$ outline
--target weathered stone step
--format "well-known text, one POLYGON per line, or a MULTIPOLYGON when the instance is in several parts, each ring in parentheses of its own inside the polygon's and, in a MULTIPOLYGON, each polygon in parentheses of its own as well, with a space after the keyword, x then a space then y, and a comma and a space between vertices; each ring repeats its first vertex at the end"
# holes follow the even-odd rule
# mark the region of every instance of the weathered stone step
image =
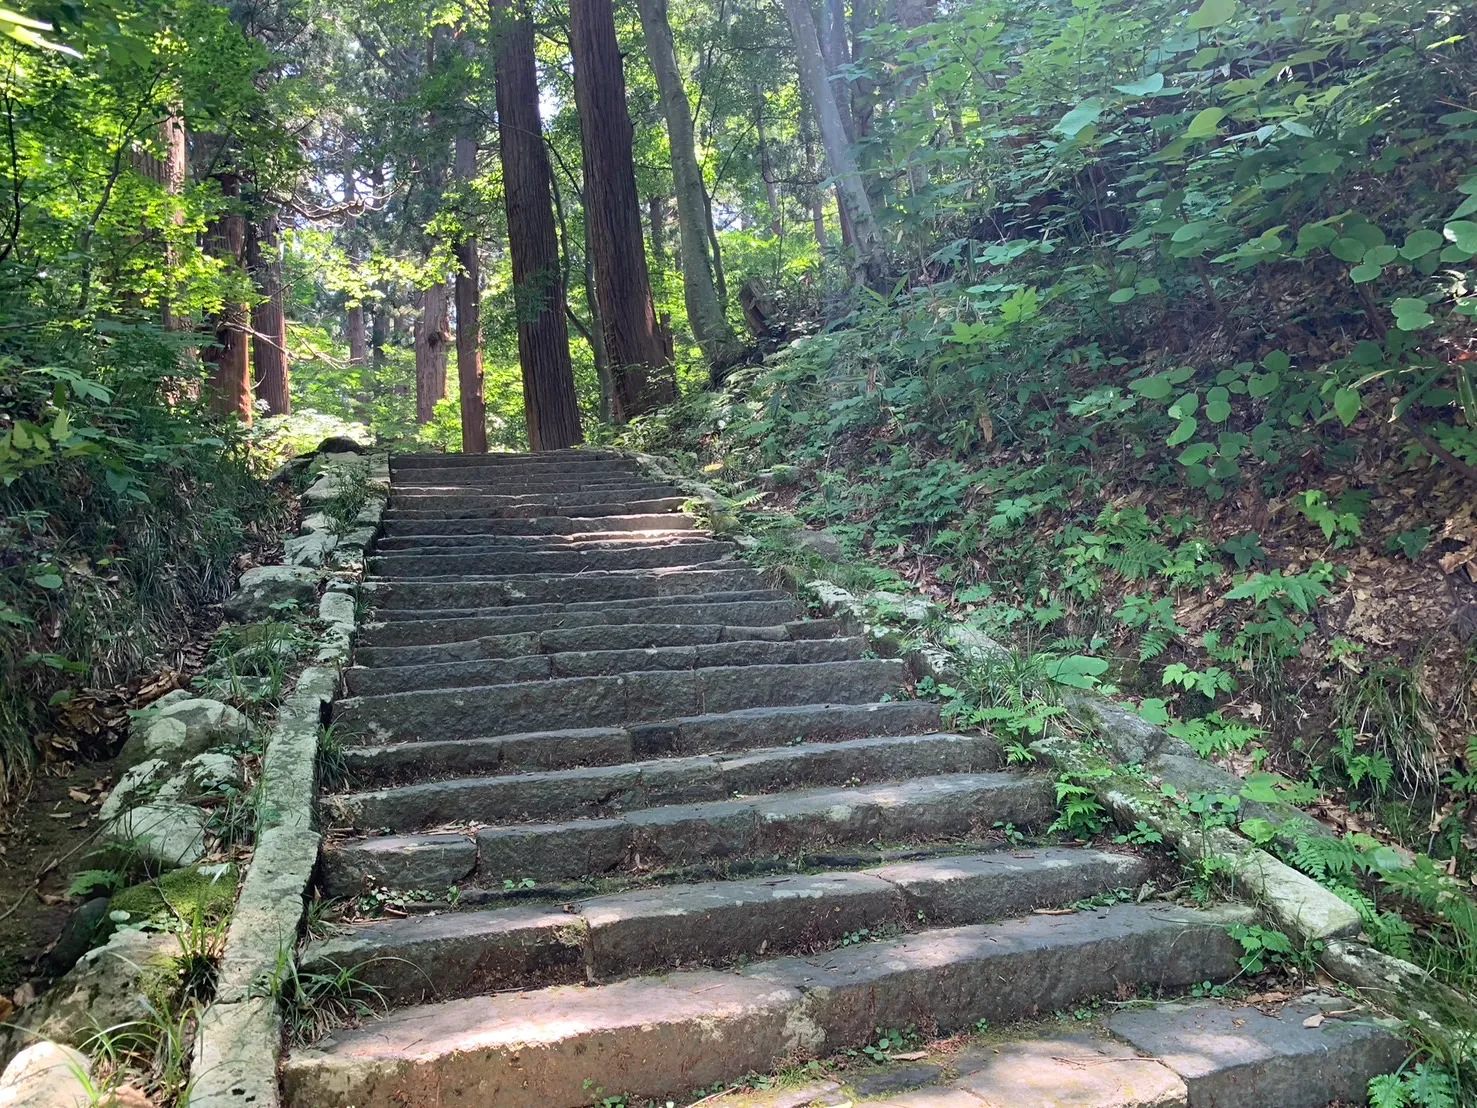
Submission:
POLYGON ((977 837, 1000 822, 1027 829, 1046 822, 1054 812, 1053 787, 1046 777, 1008 773, 956 774, 838 789, 817 789, 704 803, 640 809, 612 818, 486 827, 473 839, 461 834, 406 834, 341 841, 323 850, 323 884, 329 896, 355 895, 367 884, 436 889, 468 881, 482 883, 531 878, 537 881, 571 879, 622 871, 672 867, 751 856, 796 856, 837 844, 853 845, 878 841, 935 842, 977 837))
POLYGON ((583 535, 600 532, 635 533, 659 533, 680 529, 700 536, 696 520, 681 511, 668 511, 647 516, 599 516, 577 519, 567 516, 541 516, 518 520, 469 519, 465 520, 386 520, 383 529, 384 538, 397 539, 439 535, 481 535, 532 538, 536 536, 583 535))
POLYGON ((491 476, 483 478, 462 473, 448 474, 443 472, 409 475, 395 482, 392 492, 396 495, 411 495, 446 492, 457 493, 486 491, 499 492, 506 490, 516 492, 571 492, 661 484, 658 480, 643 475, 636 471, 621 471, 584 474, 520 475, 512 477, 491 476))
POLYGON ((545 603, 569 603, 587 601, 644 600, 698 594, 762 589, 764 577, 758 570, 700 563, 694 566, 651 570, 602 570, 581 574, 536 574, 493 577, 409 578, 380 578, 372 595, 378 608, 430 609, 492 607, 545 603))
POLYGON ((892 781, 954 773, 974 773, 999 769, 1004 761, 997 743, 989 739, 937 733, 927 735, 870 737, 839 742, 795 745, 747 751, 741 754, 670 757, 630 763, 486 777, 458 778, 334 796, 326 802, 336 826, 408 832, 461 820, 481 823, 564 820, 607 816, 649 807, 690 804, 793 789, 892 781))
POLYGON ((458 552, 473 550, 494 552, 537 551, 589 551, 620 550, 683 543, 706 543, 712 541, 705 533, 688 529, 674 529, 659 531, 596 531, 564 535, 422 535, 378 539, 375 544, 376 553, 420 552, 425 553, 458 552))
POLYGON ((340 732, 387 739, 416 737, 473 738, 496 730, 506 732, 585 726, 610 726, 745 708, 824 703, 858 703, 874 701, 898 690, 907 676, 903 663, 892 658, 809 664, 736 666, 680 671, 642 671, 614 677, 583 677, 462 689, 416 691, 387 696, 349 698, 338 702, 333 715, 340 732))
POLYGON ((803 664, 860 659, 868 646, 863 638, 770 641, 756 640, 624 650, 580 650, 543 654, 527 653, 484 659, 398 666, 355 666, 343 671, 347 689, 351 696, 379 696, 419 690, 446 689, 576 677, 607 676, 658 670, 686 670, 730 666, 803 664))
POLYGON ((1139 886, 1151 868, 1142 857, 1093 850, 1049 848, 1036 850, 951 856, 866 870, 789 875, 651 888, 595 897, 564 907, 527 906, 378 921, 353 927, 348 934, 312 943, 299 969, 310 974, 357 966, 357 979, 380 990, 391 1005, 451 999, 504 989, 584 981, 608 981, 635 974, 731 963, 758 956, 811 951, 857 937, 875 937, 932 926, 978 924, 1043 909, 1060 909, 1107 892, 1139 886))
POLYGON ((794 621, 800 610, 794 598, 775 589, 666 598, 658 602, 640 598, 633 601, 582 602, 568 605, 548 604, 482 609, 376 610, 375 622, 364 627, 359 642, 373 646, 428 645, 464 641, 475 638, 531 633, 543 629, 564 629, 680 623, 690 621, 696 624, 764 625, 794 621))
POLYGON ((478 454, 444 453, 408 453, 391 455, 390 462, 393 473, 414 469, 468 469, 519 466, 566 468, 584 463, 635 466, 635 460, 616 451, 585 447, 535 452, 493 452, 478 454))
POLYGON ((781 643, 839 637, 842 625, 832 620, 799 620, 771 626, 749 627, 709 624, 609 624, 480 637, 460 642, 421 646, 389 647, 362 646, 355 654, 356 664, 368 667, 414 666, 497 658, 510 658, 533 654, 553 654, 571 651, 643 651, 664 647, 696 647, 721 643, 754 642, 781 643))
POLYGON ((473 775, 615 764, 664 755, 693 755, 743 750, 788 742, 829 743, 870 736, 928 733, 939 726, 938 705, 923 701, 896 701, 882 704, 818 705, 749 709, 619 727, 569 729, 456 740, 433 739, 382 745, 347 746, 343 755, 353 779, 364 784, 434 775, 473 775))
POLYGON ((579 518, 558 515, 524 519, 498 519, 476 518, 459 519, 387 520, 383 526, 383 535, 394 538, 431 535, 505 535, 509 536, 566 535, 608 531, 630 532, 663 531, 671 529, 696 530, 696 522, 688 515, 677 511, 653 514, 619 515, 579 518))
POLYGON ((595 987, 563 985, 403 1009, 361 1029, 337 1032, 316 1049, 296 1051, 283 1067, 285 1103, 293 1108, 352 1103, 358 1108, 392 1108, 444 1100, 444 1091, 476 1089, 479 1102, 506 1108, 578 1108, 590 1102, 589 1080, 635 1098, 661 1099, 872 1040, 878 1027, 930 1026, 947 1033, 984 1019, 996 1024, 1054 1011, 1089 996, 1114 994, 1128 984, 1159 991, 1234 976, 1241 947, 1227 935, 1226 924, 1252 918, 1248 910, 1187 911, 1125 905, 1107 911, 1023 918, 933 931, 828 952, 815 958, 787 957, 754 963, 737 974, 689 970, 595 987))
POLYGON ((522 486, 500 485, 486 489, 464 489, 447 491, 397 491, 391 494, 387 510, 416 509, 422 510, 463 509, 488 510, 535 505, 559 507, 563 505, 622 505, 682 496, 681 491, 670 485, 650 483, 569 491, 523 491, 522 486))
POLYGON ((661 568, 719 562, 732 556, 737 549, 733 543, 699 541, 642 545, 613 550, 525 551, 469 550, 448 552, 423 549, 370 556, 370 571, 377 575, 393 577, 411 576, 560 574, 661 568))
POLYGON ((559 501, 549 498, 529 502, 492 507, 471 506, 465 507, 427 508, 387 507, 384 518, 388 521, 397 522, 408 520, 497 519, 519 520, 553 516, 580 517, 584 518, 652 514, 664 512, 678 513, 686 501, 686 497, 676 496, 614 502, 589 502, 568 498, 559 501))

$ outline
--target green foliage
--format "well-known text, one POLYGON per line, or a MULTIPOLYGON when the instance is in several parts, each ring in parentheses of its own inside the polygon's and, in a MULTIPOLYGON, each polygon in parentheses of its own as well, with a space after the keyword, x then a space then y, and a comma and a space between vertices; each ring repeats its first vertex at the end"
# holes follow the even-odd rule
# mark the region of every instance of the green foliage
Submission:
POLYGON ((1057 779, 1055 786, 1058 814, 1048 830, 1081 839, 1090 838, 1104 831, 1109 821, 1108 814, 1096 797, 1091 781, 1095 778, 1110 776, 1109 770, 1091 774, 1064 774, 1057 779))

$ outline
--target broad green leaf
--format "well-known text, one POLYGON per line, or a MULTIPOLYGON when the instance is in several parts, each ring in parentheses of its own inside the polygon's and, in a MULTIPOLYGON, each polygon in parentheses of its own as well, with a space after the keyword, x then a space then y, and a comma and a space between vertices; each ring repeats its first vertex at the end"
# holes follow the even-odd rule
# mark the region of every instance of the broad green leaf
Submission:
POLYGON ((1103 105, 1094 97, 1081 103, 1065 114, 1054 129, 1068 138, 1074 138, 1085 128, 1097 122, 1103 112, 1103 105))
POLYGON ((1429 229, 1420 229, 1409 234, 1399 253, 1407 259, 1414 260, 1442 247, 1444 241, 1442 235, 1429 229))
POLYGON ((1186 25, 1190 30, 1204 30, 1216 27, 1224 23, 1234 15, 1236 10, 1236 0, 1205 0, 1201 7, 1191 15, 1186 25))
POLYGON ((1333 228, 1320 224, 1310 224, 1299 229, 1297 240, 1298 246, 1303 249, 1314 249, 1320 247, 1328 246, 1336 240, 1337 234, 1333 228))
POLYGON ((1189 241, 1202 237, 1210 225, 1209 221, 1203 220, 1198 220, 1181 226, 1173 235, 1170 241, 1178 243, 1189 241))
POLYGON ((1113 85, 1114 90, 1129 96, 1144 96, 1159 92, 1164 88, 1165 80, 1162 73, 1155 73, 1138 81, 1120 85, 1113 85))
POLYGON ((1171 393, 1173 386, 1169 378, 1161 373, 1152 376, 1131 382, 1128 388, 1151 400, 1162 400, 1167 398, 1171 393))
POLYGON ((1337 390, 1334 397, 1333 405, 1335 413, 1346 427, 1352 424, 1359 414, 1362 407, 1362 400, 1358 391, 1352 388, 1345 387, 1337 390))
POLYGON ((1382 266, 1366 263, 1357 266, 1350 270, 1349 276, 1356 283, 1366 283, 1377 279, 1382 273, 1382 266))
POLYGON ((1191 391, 1180 396, 1168 410, 1170 416, 1177 419, 1182 419, 1193 414, 1199 408, 1199 396, 1197 392, 1191 391))
POLYGON ((45 573, 32 578, 32 583, 41 588, 48 590, 53 590, 61 588, 64 582, 62 577, 54 573, 45 573))
POLYGON ((1303 160, 1297 167, 1300 172, 1312 174, 1329 174, 1338 169, 1343 163, 1343 157, 1330 153, 1324 153, 1303 160))
POLYGON ((1270 395, 1277 390, 1281 382, 1280 374, 1273 372, 1265 374, 1253 374, 1249 381, 1249 391, 1251 396, 1259 399, 1270 395))
POLYGON ((1397 327, 1404 331, 1420 330, 1435 323, 1434 317, 1429 314, 1426 301, 1414 298, 1398 298, 1392 306, 1397 327))
POLYGON ((1394 262, 1398 256, 1399 252, 1393 245, 1383 244, 1368 249, 1363 258, 1363 262, 1368 265, 1383 266, 1394 262))
POLYGON ((1352 263, 1362 261, 1367 248, 1359 240, 1349 237, 1341 237, 1334 240, 1329 247, 1330 253, 1339 260, 1352 263))
POLYGON ((1128 302, 1134 299, 1137 294, 1133 287, 1116 289, 1109 295, 1108 299, 1109 303, 1116 304, 1120 304, 1128 302))
POLYGON ((1444 228, 1445 238, 1461 249, 1471 253, 1477 253, 1477 222, 1461 220, 1454 220, 1446 224, 1444 228))
POLYGON ((1045 668, 1048 677, 1055 683, 1083 689, 1093 689, 1098 683, 1097 678, 1108 669, 1109 664, 1106 660, 1082 655, 1073 655, 1049 661, 1045 668))
POLYGON ((1205 108, 1193 118, 1185 136, 1192 139, 1209 137, 1216 134, 1220 123, 1227 114, 1225 110, 1217 107, 1205 108))
POLYGON ((1229 418, 1232 413, 1232 406, 1227 401, 1209 401, 1205 406, 1203 412, 1206 419, 1215 423, 1223 422, 1229 418))
POLYGON ((1291 358, 1283 351, 1277 350, 1269 353, 1262 360, 1263 367, 1273 373, 1283 373, 1291 368, 1291 358))
POLYGON ((1188 441, 1195 433, 1198 427, 1198 421, 1193 417, 1186 417, 1181 420, 1179 424, 1166 440, 1166 444, 1171 447, 1178 446, 1188 441))
POLYGON ((1458 219, 1471 214, 1477 211, 1477 196, 1470 196, 1465 200, 1451 214, 1449 218, 1453 220, 1458 219))
POLYGON ((1213 444, 1208 442, 1199 442, 1187 447, 1178 457, 1178 462, 1183 465, 1188 466, 1202 462, 1216 452, 1213 444))

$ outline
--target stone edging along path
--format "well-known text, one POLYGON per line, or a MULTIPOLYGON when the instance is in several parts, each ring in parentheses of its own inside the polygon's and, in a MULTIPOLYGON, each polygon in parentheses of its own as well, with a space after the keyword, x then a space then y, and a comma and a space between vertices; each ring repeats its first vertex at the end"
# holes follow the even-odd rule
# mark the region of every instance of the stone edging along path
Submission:
MULTIPOLYGON (((1124 831, 1143 821, 1185 860, 1220 859, 1218 878, 1233 896, 1253 902, 1269 924, 1287 933, 1298 945, 1314 944, 1322 970, 1401 1019, 1421 1038, 1459 1042, 1465 1039, 1463 1028, 1477 1027, 1477 1007, 1471 998, 1433 980, 1417 965, 1379 952, 1364 940, 1361 917, 1347 902, 1229 827, 1201 828, 1170 803, 1146 779, 1151 776, 1182 793, 1207 792, 1240 795, 1244 779, 1200 757, 1188 744, 1143 719, 1135 710, 1095 692, 1070 692, 1065 705, 1096 732, 1093 744, 1056 729, 1031 746, 1037 755, 1062 773, 1074 774, 1092 787, 1101 805, 1124 831), (1141 767, 1145 775, 1122 773, 1122 766, 1141 767)), ((826 617, 841 620, 849 633, 864 635, 880 655, 905 654, 914 676, 955 681, 964 666, 990 656, 1010 656, 1008 648, 979 631, 956 625, 934 635, 927 626, 940 609, 921 595, 888 606, 902 609, 908 633, 900 638, 894 610, 884 614, 869 598, 858 597, 821 576, 796 583, 826 617)), ((687 493, 743 540, 742 509, 711 487, 680 472, 666 458, 624 450, 656 476, 687 493)), ((1318 836, 1334 832, 1288 803, 1243 802, 1245 813, 1318 836)))
MULTIPOLYGON (((262 795, 255 850, 232 916, 219 969, 215 999, 200 1019, 191 1064, 190 1108, 267 1107, 278 1103, 277 1068, 283 1034, 277 1000, 264 985, 280 977, 294 955, 320 840, 315 818, 316 770, 319 734, 350 653, 356 622, 356 586, 363 573, 365 551, 379 525, 389 489, 388 454, 328 454, 320 478, 303 494, 306 504, 324 504, 339 494, 345 482, 364 482, 367 498, 350 531, 339 533, 320 512, 307 515, 301 536, 286 543, 286 556, 298 575, 319 575, 316 567, 331 566, 327 587, 319 601, 318 615, 326 626, 311 664, 299 676, 292 694, 283 701, 267 742, 260 773, 262 795)), ((280 573, 287 567, 267 567, 280 573)))

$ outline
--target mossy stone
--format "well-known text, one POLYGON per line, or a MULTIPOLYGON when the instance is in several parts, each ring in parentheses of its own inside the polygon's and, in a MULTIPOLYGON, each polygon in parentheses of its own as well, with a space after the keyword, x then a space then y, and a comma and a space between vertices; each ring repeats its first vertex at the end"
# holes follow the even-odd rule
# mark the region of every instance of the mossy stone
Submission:
POLYGON ((239 877, 235 864, 221 866, 193 866, 171 871, 158 877, 122 890, 113 896, 109 906, 110 912, 128 912, 128 922, 135 923, 144 920, 165 921, 173 919, 193 920, 198 912, 201 918, 219 918, 228 915, 234 903, 239 877))

